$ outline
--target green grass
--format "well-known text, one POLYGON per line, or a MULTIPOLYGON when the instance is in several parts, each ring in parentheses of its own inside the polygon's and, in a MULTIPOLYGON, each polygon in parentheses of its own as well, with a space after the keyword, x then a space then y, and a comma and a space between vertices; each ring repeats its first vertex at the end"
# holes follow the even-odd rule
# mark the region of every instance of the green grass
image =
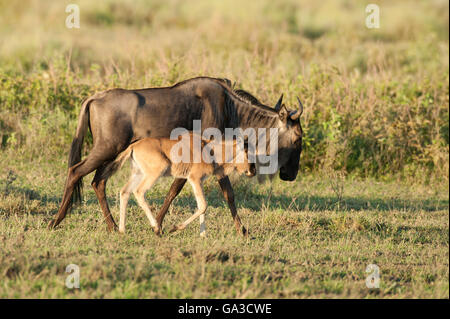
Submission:
MULTIPOLYGON (((48 231, 46 225, 58 208, 64 177, 64 166, 52 163, 35 168, 35 162, 22 167, 20 172, 1 175, 0 224, 0 297, 75 298, 311 298, 449 298, 449 217, 448 185, 411 185, 400 182, 378 182, 374 180, 340 179, 336 182, 329 176, 299 176, 295 183, 276 181, 259 185, 252 179, 234 179, 239 214, 251 232, 251 239, 244 239, 235 232, 231 216, 214 179, 209 179, 206 184, 209 206, 206 217, 209 237, 200 239, 198 223, 193 223, 184 231, 160 238, 154 235, 144 214, 133 199, 130 203, 126 234, 108 233, 93 191, 86 188, 84 203, 73 211, 55 231, 48 231), (65 267, 70 264, 80 265, 80 289, 65 288, 65 267), (380 267, 381 281, 379 290, 365 287, 366 266, 373 263, 380 267), (341 188, 333 187, 338 182, 341 188)), ((187 218, 196 206, 190 188, 186 187, 170 210, 165 222, 165 229, 187 218)), ((118 220, 118 191, 126 179, 128 168, 112 178, 108 192, 114 217, 118 220)), ((165 178, 146 195, 154 211, 159 208, 171 181, 165 178)))
MULTIPOLYGON (((242 297, 254 297, 449 298, 449 31, 448 1, 379 1, 381 29, 366 29, 364 1, 208 1, 94 1, 80 0, 81 29, 68 29, 64 27, 66 3, 58 1, 0 1, 0 189, 0 297, 242 297), (235 233, 230 214, 214 180, 205 184, 210 204, 207 214, 208 239, 198 238, 198 222, 179 234, 156 238, 134 200, 131 204, 126 235, 108 234, 99 206, 89 184, 92 175, 85 179, 85 201, 71 213, 55 232, 45 228, 58 209, 67 171, 66 162, 82 101, 97 91, 114 87, 131 88, 165 86, 199 75, 229 78, 271 106, 283 92, 287 106, 294 108, 298 94, 306 108, 301 122, 305 133, 299 176, 293 184, 275 179, 272 183, 258 184, 253 180, 233 178, 239 213, 254 238, 245 241, 235 233), (66 265, 73 263, 81 267, 81 289, 69 290, 64 286, 66 265), (366 266, 375 263, 381 270, 380 289, 365 288, 366 266)), ((190 215, 195 206, 188 186, 175 201, 166 220, 166 229, 190 215)), ((118 191, 126 179, 126 170, 113 177, 108 185, 108 198, 117 221, 118 191)), ((171 180, 164 180, 146 195, 155 211, 162 203, 171 180)), ((89 134, 82 151, 85 156, 93 143, 89 134)))
POLYGON ((381 29, 368 29, 365 25, 365 3, 344 1, 300 2, 296 0, 243 2, 238 0, 215 3, 207 0, 185 2, 173 1, 108 1, 97 3, 79 0, 81 29, 67 29, 64 25, 66 15, 64 2, 0 2, 0 95, 0 150, 26 148, 21 153, 34 156, 42 153, 41 145, 45 143, 50 155, 62 152, 71 141, 81 102, 94 92, 114 87, 137 88, 170 85, 194 76, 226 77, 236 82, 237 87, 249 90, 268 105, 274 105, 282 92, 289 108, 297 108, 296 95, 300 96, 306 109, 301 123, 305 132, 302 168, 304 172, 313 172, 322 166, 362 177, 373 176, 379 178, 398 176, 430 181, 437 179, 448 180, 449 124, 448 1, 381 1, 381 29))

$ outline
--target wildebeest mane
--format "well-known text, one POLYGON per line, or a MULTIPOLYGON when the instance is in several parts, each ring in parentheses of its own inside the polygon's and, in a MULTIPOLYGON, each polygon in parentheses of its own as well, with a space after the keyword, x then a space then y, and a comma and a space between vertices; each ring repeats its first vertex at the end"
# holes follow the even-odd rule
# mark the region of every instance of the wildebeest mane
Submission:
POLYGON ((257 98, 247 91, 246 91, 242 89, 237 89, 239 90, 234 90, 235 95, 236 94, 243 99, 248 101, 250 103, 257 106, 266 106, 260 102, 257 98))
POLYGON ((232 96, 245 103, 254 106, 261 108, 267 111, 275 112, 276 113, 275 109, 260 102, 257 98, 247 91, 246 91, 242 89, 236 89, 238 90, 233 89, 234 85, 232 87, 231 85, 231 81, 228 79, 225 78, 221 79, 216 79, 214 80, 219 80, 219 82, 232 96))

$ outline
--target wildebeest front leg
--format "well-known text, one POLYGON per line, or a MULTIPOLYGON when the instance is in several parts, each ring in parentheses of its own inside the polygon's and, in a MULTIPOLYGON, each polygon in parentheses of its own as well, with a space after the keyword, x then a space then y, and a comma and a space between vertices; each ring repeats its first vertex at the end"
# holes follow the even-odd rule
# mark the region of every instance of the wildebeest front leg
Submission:
POLYGON ((105 166, 101 166, 96 172, 91 184, 95 192, 97 197, 106 221, 109 231, 116 231, 118 228, 111 214, 106 198, 106 185, 107 179, 102 177, 103 170, 105 166))
POLYGON ((234 194, 229 178, 226 176, 219 180, 219 184, 223 193, 224 196, 227 201, 235 224, 236 230, 242 234, 243 236, 247 236, 248 235, 248 231, 246 229, 242 224, 240 218, 237 213, 234 200, 234 194))
POLYGON ((157 223, 159 230, 160 231, 156 234, 159 235, 161 234, 159 233, 162 229, 162 224, 165 216, 172 202, 179 193, 184 186, 187 180, 187 179, 180 178, 176 178, 172 184, 170 189, 158 214, 156 218, 157 223))

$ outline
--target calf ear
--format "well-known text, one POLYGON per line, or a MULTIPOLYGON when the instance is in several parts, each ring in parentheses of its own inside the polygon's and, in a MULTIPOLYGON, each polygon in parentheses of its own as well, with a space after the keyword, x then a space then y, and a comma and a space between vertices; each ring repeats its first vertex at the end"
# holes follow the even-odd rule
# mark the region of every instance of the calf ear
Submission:
POLYGON ((289 113, 287 109, 284 104, 283 104, 278 112, 278 115, 280 119, 282 122, 286 122, 289 115, 289 113))

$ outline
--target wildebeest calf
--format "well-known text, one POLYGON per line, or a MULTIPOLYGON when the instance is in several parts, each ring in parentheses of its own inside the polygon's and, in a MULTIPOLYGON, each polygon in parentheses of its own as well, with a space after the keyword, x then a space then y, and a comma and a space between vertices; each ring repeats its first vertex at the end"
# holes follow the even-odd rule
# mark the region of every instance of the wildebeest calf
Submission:
POLYGON ((123 152, 117 158, 110 166, 121 166, 130 156, 132 160, 132 171, 130 179, 120 192, 120 213, 119 232, 125 232, 126 209, 130 194, 133 192, 139 204, 145 212, 156 234, 160 234, 161 230, 144 198, 145 192, 152 187, 161 176, 170 176, 187 179, 192 186, 197 203, 197 210, 193 215, 181 224, 173 228, 171 232, 183 229, 196 218, 200 216, 200 236, 205 236, 206 230, 204 216, 207 206, 202 186, 203 179, 209 175, 215 175, 219 180, 236 170, 240 174, 245 174, 250 177, 256 174, 255 164, 248 162, 248 148, 246 143, 239 143, 235 140, 208 141, 191 132, 181 135, 177 141, 166 138, 146 138, 133 143, 123 152), (195 147, 195 137, 199 147, 195 147))

